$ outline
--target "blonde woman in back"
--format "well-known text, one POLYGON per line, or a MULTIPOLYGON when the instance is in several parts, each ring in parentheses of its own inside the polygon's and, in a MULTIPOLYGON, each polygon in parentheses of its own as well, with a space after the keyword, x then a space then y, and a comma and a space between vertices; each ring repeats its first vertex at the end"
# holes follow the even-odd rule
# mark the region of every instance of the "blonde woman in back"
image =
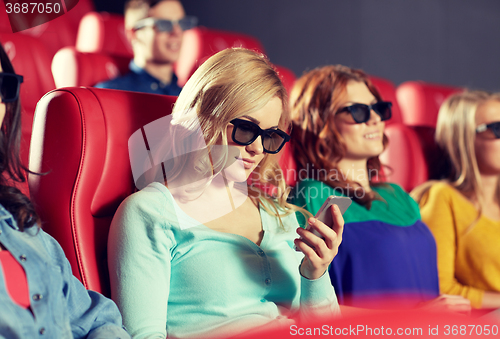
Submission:
POLYGON ((439 112, 435 137, 438 145, 444 151, 450 166, 446 179, 427 183, 415 189, 411 194, 420 204, 422 220, 428 225, 435 237, 437 245, 439 277, 441 293, 461 295, 469 299, 473 308, 500 308, 500 250, 498 246, 500 237, 500 95, 477 91, 468 91, 452 95, 444 102, 439 112))

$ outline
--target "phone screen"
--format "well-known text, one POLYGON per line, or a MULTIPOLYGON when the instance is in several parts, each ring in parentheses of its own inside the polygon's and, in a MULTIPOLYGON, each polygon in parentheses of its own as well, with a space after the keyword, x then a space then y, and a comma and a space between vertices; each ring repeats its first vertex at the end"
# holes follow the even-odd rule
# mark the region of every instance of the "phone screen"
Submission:
POLYGON ((331 196, 327 198, 322 206, 315 216, 315 218, 321 221, 327 225, 327 226, 332 227, 333 225, 333 221, 331 213, 330 208, 334 203, 339 207, 341 214, 344 214, 347 209, 350 205, 352 201, 349 197, 341 197, 331 196))
MULTIPOLYGON (((315 216, 315 218, 323 222, 323 223, 331 228, 333 227, 333 221, 331 213, 330 208, 335 203, 339 208, 341 214, 344 214, 347 209, 351 204, 352 200, 347 197, 343 197, 329 196, 325 201, 315 216)), ((323 238, 314 228, 311 232, 319 237, 323 238)), ((307 229, 310 229, 310 225, 307 223, 307 229)), ((294 248, 298 251, 300 250, 296 247, 294 248)))

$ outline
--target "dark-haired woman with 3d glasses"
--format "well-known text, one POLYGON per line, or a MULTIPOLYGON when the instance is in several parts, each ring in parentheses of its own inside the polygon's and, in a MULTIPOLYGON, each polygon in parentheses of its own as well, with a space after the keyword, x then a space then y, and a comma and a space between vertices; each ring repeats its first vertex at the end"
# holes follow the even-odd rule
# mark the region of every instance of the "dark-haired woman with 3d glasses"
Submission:
POLYGON ((454 296, 439 296, 435 242, 431 232, 421 220, 418 206, 400 186, 383 182, 379 157, 388 143, 384 130, 385 122, 391 118, 391 103, 383 101, 378 91, 364 72, 339 65, 319 68, 309 71, 297 80, 290 96, 293 123, 291 145, 300 172, 307 173, 307 178, 299 182, 290 195, 295 205, 302 206, 315 214, 329 195, 350 197, 354 201, 344 214, 346 224, 341 246, 329 269, 332 284, 335 288, 340 304, 362 308, 407 307, 438 307, 442 305, 461 312, 468 312, 470 307, 466 299, 454 296))
POLYGON ((432 181, 414 189, 412 195, 420 203, 422 218, 436 237, 440 286, 442 293, 461 295, 469 299, 473 308, 500 308, 500 249, 498 245, 500 241, 500 94, 491 94, 481 91, 467 91, 451 95, 441 106, 438 117, 435 138, 437 143, 444 152, 444 156, 449 165, 444 179, 440 181, 432 181))
POLYGON ((19 161, 19 144, 21 129, 21 116, 19 92, 23 77, 16 74, 1 44, 0 46, 0 220, 0 338, 131 338, 122 327, 120 312, 112 301, 93 291, 87 291, 78 279, 73 276, 70 265, 58 243, 40 228, 40 221, 30 199, 9 184, 26 181, 25 170, 19 161))
MULTIPOLYGON (((176 136, 159 145, 158 138, 149 137, 150 126, 145 127, 151 149, 162 149, 163 166, 161 170, 166 178, 151 183, 143 189, 127 198, 119 207, 112 221, 108 244, 108 258, 112 296, 120 308, 127 328, 135 338, 196 337, 222 337, 278 327, 288 331, 294 317, 334 316, 340 311, 327 269, 340 244, 344 220, 338 211, 333 213, 333 229, 312 217, 308 222, 323 235, 324 239, 299 227, 295 215, 296 208, 288 203, 283 176, 277 162, 277 154, 288 140, 289 115, 286 91, 277 73, 264 56, 245 49, 226 49, 216 54, 203 63, 188 81, 176 102, 168 126, 159 129, 162 135, 176 136), (269 195, 262 187, 271 184, 280 188, 275 196, 269 195), (256 185, 246 187, 249 177, 256 185)), ((152 157, 157 159, 158 152, 152 151, 152 157)))

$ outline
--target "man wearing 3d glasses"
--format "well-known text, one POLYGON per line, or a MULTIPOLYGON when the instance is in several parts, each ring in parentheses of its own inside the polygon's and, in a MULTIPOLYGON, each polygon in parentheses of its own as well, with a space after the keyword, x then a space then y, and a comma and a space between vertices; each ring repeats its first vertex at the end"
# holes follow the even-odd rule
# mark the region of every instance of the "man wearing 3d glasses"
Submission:
POLYGON ((178 95, 181 90, 177 83, 177 79, 172 65, 178 60, 183 38, 183 32, 196 26, 198 18, 190 16, 186 16, 181 2, 177 0, 128 0, 125 5, 125 30, 133 49, 134 57, 129 66, 130 72, 123 76, 96 85, 96 87, 169 95, 178 95))

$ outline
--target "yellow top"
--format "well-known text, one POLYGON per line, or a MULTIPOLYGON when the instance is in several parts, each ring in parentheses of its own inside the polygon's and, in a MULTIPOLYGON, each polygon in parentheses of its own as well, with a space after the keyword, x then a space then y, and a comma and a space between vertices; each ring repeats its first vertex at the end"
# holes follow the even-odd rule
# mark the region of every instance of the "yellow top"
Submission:
POLYGON ((460 295, 470 300, 473 308, 481 308, 484 291, 493 291, 500 292, 500 221, 495 221, 483 216, 470 228, 477 216, 478 212, 473 204, 457 190, 445 183, 436 183, 431 188, 421 199, 420 204, 422 220, 426 223, 436 239, 440 288, 441 293, 460 295))

